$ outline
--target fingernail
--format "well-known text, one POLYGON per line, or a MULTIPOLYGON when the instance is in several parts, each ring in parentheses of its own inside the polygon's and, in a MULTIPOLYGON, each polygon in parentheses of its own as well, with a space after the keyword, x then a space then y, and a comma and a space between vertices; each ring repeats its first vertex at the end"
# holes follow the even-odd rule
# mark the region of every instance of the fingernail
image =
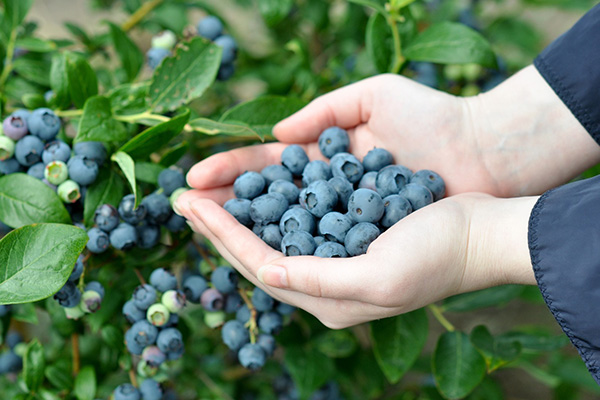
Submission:
POLYGON ((179 216, 183 216, 181 212, 181 210, 177 201, 176 200, 173 204, 173 211, 179 216))
POLYGON ((289 287, 286 269, 279 266, 268 265, 260 268, 257 273, 257 276, 260 282, 266 285, 270 286, 284 289, 289 287))

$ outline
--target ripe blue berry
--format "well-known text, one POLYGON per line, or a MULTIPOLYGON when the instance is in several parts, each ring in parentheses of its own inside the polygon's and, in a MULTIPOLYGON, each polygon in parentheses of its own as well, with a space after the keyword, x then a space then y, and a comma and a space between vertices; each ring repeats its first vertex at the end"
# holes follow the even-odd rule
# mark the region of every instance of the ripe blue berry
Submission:
POLYGON ((231 36, 227 35, 223 35, 214 39, 214 44, 222 48, 222 55, 221 64, 231 64, 235 59, 237 52, 237 44, 231 36))
POLYGON ((365 171, 374 171, 376 172, 389 165, 393 164, 393 158, 392 154, 388 151, 384 149, 380 148, 374 148, 367 153, 363 159, 363 164, 365 171))
POLYGON ((116 388, 113 394, 115 400, 142 400, 141 394, 137 388, 130 384, 126 383, 121 385, 116 388))
POLYGON ((142 202, 136 209, 135 206, 135 196, 132 194, 125 196, 121 201, 118 210, 120 217, 126 222, 132 225, 136 225, 142 221, 146 216, 147 212, 146 207, 142 202))
POLYGON ((187 221, 185 218, 173 213, 168 220, 164 224, 165 228, 171 232, 175 233, 176 232, 181 232, 185 230, 188 226, 186 222, 187 221))
POLYGON ((251 312, 247 305, 243 304, 236 312, 236 320, 237 320, 244 324, 248 322, 250 320, 251 316, 251 312))
POLYGON ((55 141, 48 143, 45 147, 42 153, 42 161, 44 164, 48 164, 53 161, 61 161, 67 163, 71 156, 71 148, 65 143, 59 140, 55 140, 55 141))
POLYGON ((250 215, 253 221, 258 224, 265 224, 278 222, 287 209, 289 205, 285 197, 279 193, 267 193, 269 194, 262 195, 252 200, 250 207, 250 215))
POLYGON ((183 283, 182 288, 187 300, 191 302, 196 304, 200 303, 202 294, 208 289, 208 283, 202 276, 192 275, 187 278, 183 283))
POLYGON ((384 204, 380 195, 375 191, 368 189, 357 189, 350 197, 348 204, 348 215, 356 222, 364 222, 377 223, 381 218, 384 212, 384 204))
POLYGON ((151 274, 149 280, 151 285, 161 292, 165 292, 169 290, 175 290, 177 287, 177 278, 170 272, 162 268, 156 268, 151 274))
POLYGON ((156 367, 160 366, 166 359, 166 355, 156 346, 148 346, 144 348, 144 349, 141 355, 142 358, 149 366, 156 367))
POLYGON ((7 175, 15 173, 20 171, 22 167, 20 163, 14 158, 9 158, 9 159, 1 161, 0 162, 0 174, 4 174, 7 175))
POLYGON ((172 209, 168 198, 163 194, 154 193, 149 195, 142 200, 141 204, 144 205, 147 212, 146 219, 150 222, 156 224, 163 224, 167 222, 172 214, 172 209))
POLYGON ((380 221, 381 226, 385 228, 389 228, 401 219, 405 217, 413 211, 410 202, 404 197, 400 195, 391 195, 383 198, 384 206, 384 214, 380 221))
POLYGON ((422 185, 414 183, 409 183, 403 187, 399 194, 407 199, 410 203, 412 207, 413 211, 415 211, 432 203, 433 201, 433 195, 430 190, 426 187, 422 185))
POLYGON ((132 298, 136 307, 142 310, 146 310, 155 302, 157 298, 157 294, 156 289, 152 286, 148 284, 144 284, 139 286, 135 289, 133 293, 132 298))
POLYGON ((301 230, 313 234, 316 225, 314 216, 308 211, 302 208, 295 207, 287 210, 282 216, 279 224, 279 228, 282 235, 284 235, 290 232, 301 230))
POLYGON ((217 76, 217 80, 221 81, 225 81, 229 79, 234 75, 235 71, 235 67, 233 63, 228 63, 230 64, 221 64, 218 71, 217 76))
POLYGON ((5 342, 6 344, 11 350, 15 348, 18 344, 23 342, 23 338, 20 333, 19 333, 15 331, 9 331, 6 337, 5 342))
POLYGON ((7 117, 3 122, 2 128, 5 136, 15 141, 22 139, 28 133, 28 129, 26 119, 22 117, 18 116, 13 113, 13 114, 7 117))
POLYGON ((347 132, 343 129, 338 127, 330 127, 323 131, 319 137, 318 141, 319 149, 324 156, 331 159, 335 154, 348 151, 350 142, 347 132))
POLYGON ((135 333, 132 329, 128 329, 125 334, 125 343, 128 351, 132 354, 136 355, 140 355, 142 354, 145 347, 145 346, 138 343, 135 339, 135 333))
POLYGON ((234 198, 227 201, 224 205, 224 209, 232 215, 243 225, 247 226, 247 227, 251 226, 253 222, 250 216, 250 207, 251 201, 247 199, 234 198))
POLYGON ((253 291, 252 299, 252 303, 257 311, 262 312, 270 311, 273 307, 276 301, 264 291, 256 286, 253 291))
POLYGON ((150 48, 146 53, 146 57, 148 65, 151 69, 157 68, 162 62, 166 58, 172 53, 168 50, 163 48, 150 48))
POLYGON ((432 192, 434 201, 438 201, 444 197, 446 189, 444 180, 438 174, 433 171, 429 170, 421 170, 416 172, 412 175, 410 179, 410 183, 414 183, 419 184, 428 188, 432 192))
POLYGON ((233 351, 237 351, 244 345, 250 341, 249 331, 245 328, 243 323, 239 321, 234 319, 229 321, 224 324, 221 333, 223 342, 227 345, 227 347, 233 351))
POLYGON ((358 184, 358 188, 362 188, 369 189, 374 191, 378 190, 376 188, 376 182, 377 172, 375 171, 371 171, 366 173, 365 173, 361 179, 358 184))
POLYGON ((236 272, 233 268, 229 267, 221 266, 214 270, 211 276, 211 280, 215 288, 220 292, 224 294, 228 294, 234 292, 237 288, 239 278, 236 272))
POLYGON ((242 366, 251 370, 256 370, 260 368, 265 365, 266 359, 266 353, 259 344, 248 343, 241 348, 238 353, 238 358, 242 366))
POLYGON ((260 330, 265 333, 274 335, 280 332, 283 327, 283 321, 282 316, 278 313, 273 311, 269 311, 261 314, 258 320, 258 325, 260 330))
POLYGON ((104 298, 105 292, 105 290, 101 283, 97 281, 91 281, 87 283, 85 287, 85 291, 93 291, 97 292, 100 296, 102 298, 104 298))
POLYGON ((159 383, 151 378, 146 379, 140 384, 139 391, 143 400, 163 400, 163 391, 159 383))
POLYGON ((271 183, 268 188, 268 193, 279 193, 285 196, 287 201, 290 205, 298 202, 299 190, 297 186, 293 183, 286 180, 280 180, 276 180, 271 183))
POLYGON ((265 178, 260 174, 256 172, 252 171, 245 172, 236 179, 233 186, 234 192, 237 198, 246 199, 252 200, 262 194, 266 184, 265 178))
POLYGON ((227 313, 235 313, 244 303, 244 302, 241 296, 236 292, 227 295, 225 300, 224 311, 227 313))
POLYGON ((181 332, 175 328, 164 328, 158 335, 156 343, 160 350, 165 353, 176 352, 180 351, 183 347, 183 340, 181 332))
POLYGON ((29 135, 24 137, 17 142, 15 146, 15 158, 22 166, 29 167, 41 161, 41 155, 43 151, 44 147, 44 143, 38 137, 29 135))
POLYGON ((74 145, 73 149, 75 156, 82 156, 87 158, 97 163, 99 167, 103 165, 107 158, 107 150, 102 142, 92 141, 88 141, 84 142, 79 142, 74 145))
POLYGON ((135 342, 144 347, 154 344, 157 340, 159 332, 158 328, 150 323, 144 319, 136 322, 131 326, 130 331, 132 332, 132 336, 135 342))
POLYGON ((319 233, 328 241, 342 243, 344 243, 345 236, 352 227, 355 224, 349 216, 334 211, 323 216, 319 223, 319 233))
POLYGON ((293 231, 286 234, 283 238, 281 244, 281 251, 287 256, 313 255, 316 248, 316 244, 311 234, 304 231, 293 231))
POLYGON ((83 259, 82 255, 80 255, 77 260, 73 269, 68 279, 68 281, 72 282, 76 282, 79 279, 83 272, 84 268, 83 259))
POLYGON ((98 228, 92 228, 87 232, 89 239, 87 245, 88 250, 93 253, 98 254, 103 252, 108 249, 109 243, 110 245, 110 240, 106 232, 103 231, 98 228))
POLYGON ((301 176, 305 167, 309 163, 309 159, 306 153, 302 147, 298 145, 290 145, 284 149, 281 155, 281 159, 282 165, 286 167, 293 175, 298 177, 301 176))
POLYGON ((109 204, 104 204, 97 208, 94 215, 94 221, 97 227, 101 229, 106 232, 109 232, 116 228, 119 224, 120 218, 117 209, 113 206, 109 204))
POLYGON ((331 158, 331 166, 332 174, 335 178, 337 176, 345 178, 353 184, 359 182, 363 175, 364 171, 362 164, 354 155, 347 153, 339 153, 331 158))
POLYGON ((184 175, 181 171, 175 168, 169 168, 161 171, 158 177, 158 185, 163 189, 165 196, 170 196, 176 189, 181 188, 186 186, 186 183, 184 175))
POLYGON ((61 127, 61 120, 55 115, 53 111, 47 108, 38 108, 32 112, 27 121, 27 125, 30 133, 45 141, 50 141, 56 137, 61 127))
POLYGON ((81 298, 81 293, 77 287, 73 282, 67 281, 63 287, 54 295, 54 299, 58 301, 59 305, 63 307, 68 308, 74 307, 78 305, 81 298))
POLYGON ((347 234, 345 239, 345 243, 346 250, 350 256, 357 256, 366 253, 369 246, 379 235, 380 233, 379 229, 374 224, 366 222, 361 222, 354 226, 347 234))
POLYGON ((338 201, 337 193, 327 181, 319 180, 311 183, 306 189, 302 196, 302 200, 306 205, 306 209, 315 216, 320 218, 329 212, 333 211, 338 201))
POLYGON ((398 165, 391 165, 385 167, 379 171, 376 180, 377 191, 381 197, 386 197, 392 194, 398 194, 403 187, 409 182, 412 173, 408 168, 398 165))
POLYGON ((284 315, 290 315, 297 309, 294 306, 281 302, 276 306, 276 310, 279 314, 284 315))
POLYGON ((307 163, 302 173, 302 183, 303 187, 307 187, 313 182, 319 180, 328 180, 332 178, 332 174, 330 165, 320 160, 315 160, 307 163))
POLYGON ((137 244, 140 248, 147 249, 152 248, 158 244, 160 239, 161 235, 160 227, 156 225, 144 221, 136 227, 138 238, 137 244))
POLYGON ((266 243, 274 249, 276 250, 280 250, 281 241, 283 237, 277 224, 269 224, 267 225, 255 225, 256 231, 255 233, 266 243))
POLYGON ((317 247, 314 254, 316 257, 325 258, 344 258, 349 256, 346 250, 344 245, 336 242, 325 242, 317 247))
POLYGON ((280 165, 269 165, 261 170, 261 174, 265 179, 267 188, 273 182, 277 180, 285 180, 293 183, 293 176, 291 172, 284 166, 280 165))
POLYGON ((94 161, 83 156, 75 156, 70 158, 67 165, 68 165, 69 175, 70 179, 74 181, 83 186, 87 186, 95 182, 99 172, 98 164, 94 161))
POLYGON ((27 170, 27 174, 37 179, 42 180, 44 179, 45 165, 42 163, 37 163, 32 166, 27 170))
POLYGON ((338 200, 337 207, 345 211, 347 208, 348 201, 350 197, 354 190, 353 186, 346 178, 337 176, 339 177, 334 177, 328 180, 328 182, 334 189, 338 195, 338 200))
POLYGON ((146 318, 146 311, 141 309, 136 306, 134 300, 129 300, 123 305, 122 312, 127 321, 131 324, 146 318))
POLYGON ((212 41, 222 34, 223 29, 223 25, 221 21, 217 17, 213 16, 207 16, 200 20, 197 25, 197 31, 198 35, 212 41))
POLYGON ((6 373, 17 373, 21 370, 23 365, 22 360, 17 354, 12 351, 8 351, 0 355, 0 376, 6 373))
POLYGON ((258 335, 256 342, 264 351, 267 357, 268 357, 272 356, 274 352, 276 347, 276 343, 275 338, 271 335, 266 333, 262 333, 258 335))
POLYGON ((120 223, 117 227, 110 232, 110 242, 113 247, 119 250, 125 251, 130 249, 134 247, 137 243, 138 239, 138 233, 135 227, 127 223, 120 223))
POLYGON ((201 296, 200 301, 205 310, 210 311, 218 311, 223 309, 225 301, 223 296, 218 290, 213 288, 209 288, 203 292, 201 296))

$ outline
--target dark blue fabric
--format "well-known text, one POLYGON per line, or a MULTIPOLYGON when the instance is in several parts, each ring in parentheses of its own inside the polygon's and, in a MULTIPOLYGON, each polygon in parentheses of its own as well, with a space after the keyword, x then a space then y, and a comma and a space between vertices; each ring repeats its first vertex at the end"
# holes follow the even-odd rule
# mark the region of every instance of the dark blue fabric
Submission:
POLYGON ((534 64, 537 69, 592 137, 600 145, 600 109, 599 105, 600 76, 600 3, 591 10, 568 31, 553 42, 535 59, 534 64))
POLYGON ((600 176, 585 180, 574 182, 549 191, 542 195, 533 209, 529 223, 529 245, 531 258, 537 282, 546 303, 562 328, 579 352, 596 381, 600 384, 600 176))

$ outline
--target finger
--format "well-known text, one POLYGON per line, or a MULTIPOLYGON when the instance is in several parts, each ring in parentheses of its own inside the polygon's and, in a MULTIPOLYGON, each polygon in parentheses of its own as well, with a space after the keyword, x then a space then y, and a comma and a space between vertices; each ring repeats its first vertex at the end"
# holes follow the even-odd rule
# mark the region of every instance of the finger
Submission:
POLYGON ((291 143, 306 143, 315 141, 324 129, 333 126, 339 126, 346 129, 353 128, 369 120, 371 112, 371 105, 373 77, 336 90, 317 98, 302 109, 276 125, 273 130, 275 137, 282 142, 291 143))
POLYGON ((220 187, 212 189, 202 190, 193 189, 181 194, 178 198, 174 208, 178 214, 182 214, 185 210, 189 213, 190 204, 195 201, 203 198, 212 200, 221 206, 230 199, 235 197, 232 186, 228 186, 224 187, 220 187))

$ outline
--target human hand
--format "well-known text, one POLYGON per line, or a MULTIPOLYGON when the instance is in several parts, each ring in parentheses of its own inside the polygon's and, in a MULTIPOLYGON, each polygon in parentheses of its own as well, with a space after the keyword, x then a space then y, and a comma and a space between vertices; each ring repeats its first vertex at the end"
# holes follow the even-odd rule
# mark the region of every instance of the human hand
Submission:
POLYGON ((194 229, 210 240, 221 254, 247 279, 281 301, 297 306, 316 316, 322 323, 331 328, 341 328, 372 320, 405 313, 452 295, 506 283, 535 284, 527 243, 527 229, 530 212, 537 198, 499 199, 481 194, 464 194, 444 199, 412 213, 385 232, 370 245, 367 254, 351 258, 323 259, 312 256, 288 257, 270 247, 212 200, 196 196, 183 215, 190 220, 194 229))

